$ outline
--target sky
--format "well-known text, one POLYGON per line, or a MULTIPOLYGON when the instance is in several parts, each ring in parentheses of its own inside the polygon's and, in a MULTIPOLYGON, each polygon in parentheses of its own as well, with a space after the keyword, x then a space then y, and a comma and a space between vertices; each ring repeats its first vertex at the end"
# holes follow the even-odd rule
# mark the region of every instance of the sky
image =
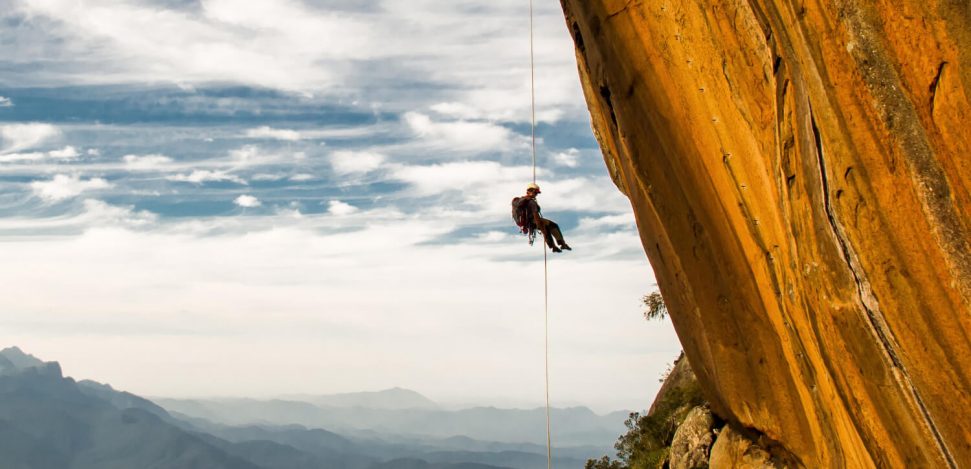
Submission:
MULTIPOLYGON (((511 222, 509 203, 532 180, 528 3, 523 0, 365 0, 0 0, 0 285, 0 342, 61 363, 67 374, 153 397, 272 396, 411 388, 443 403, 529 407, 544 401, 543 251, 539 243, 531 247, 511 222)), ((608 178, 580 88, 572 44, 556 0, 536 3, 537 175, 544 214, 561 225, 574 252, 551 255, 549 269, 550 392, 554 406, 587 405, 599 411, 647 408, 659 385, 658 378, 680 349, 669 322, 645 322, 639 298, 657 289, 627 201, 608 178)))

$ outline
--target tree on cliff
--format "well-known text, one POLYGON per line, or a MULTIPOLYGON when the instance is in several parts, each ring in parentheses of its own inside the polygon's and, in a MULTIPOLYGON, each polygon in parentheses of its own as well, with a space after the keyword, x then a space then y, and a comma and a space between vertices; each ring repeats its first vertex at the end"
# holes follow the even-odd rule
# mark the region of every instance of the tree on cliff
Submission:
POLYGON ((663 320, 667 315, 667 307, 661 294, 657 291, 646 295, 642 298, 642 302, 646 309, 643 314, 645 318, 649 320, 658 319, 663 320))
POLYGON ((669 456, 669 451, 676 431, 691 410, 706 403, 696 379, 686 359, 682 355, 675 363, 648 414, 631 413, 625 424, 629 430, 616 441, 617 461, 605 456, 599 459, 586 461, 585 469, 654 469, 663 467, 669 456))

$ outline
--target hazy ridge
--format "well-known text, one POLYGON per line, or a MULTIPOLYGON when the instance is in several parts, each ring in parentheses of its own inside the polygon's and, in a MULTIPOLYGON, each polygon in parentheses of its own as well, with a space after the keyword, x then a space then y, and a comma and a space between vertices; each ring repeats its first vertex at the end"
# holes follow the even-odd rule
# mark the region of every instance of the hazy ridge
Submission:
MULTIPOLYGON (((542 409, 520 410, 485 408, 445 411, 417 392, 398 388, 374 393, 354 393, 331 396, 304 396, 315 403, 286 400, 150 400, 92 381, 78 381, 63 376, 59 363, 42 361, 15 348, 0 351, 0 457, 8 467, 32 469, 119 469, 131 467, 233 469, 377 469, 381 468, 446 469, 538 469, 546 467, 545 446, 534 441, 537 422, 546 425, 542 409)), ((563 444, 555 450, 555 466, 581 468, 586 459, 604 453, 604 445, 595 443, 608 436, 611 417, 615 428, 623 422, 617 415, 599 416, 584 408, 556 409, 553 418, 569 429, 563 435, 586 444, 563 444)))

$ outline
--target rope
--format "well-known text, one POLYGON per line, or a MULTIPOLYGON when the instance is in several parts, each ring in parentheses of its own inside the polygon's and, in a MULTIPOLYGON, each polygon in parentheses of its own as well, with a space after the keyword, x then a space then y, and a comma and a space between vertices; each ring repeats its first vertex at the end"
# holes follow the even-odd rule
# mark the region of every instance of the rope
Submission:
POLYGON ((529 12, 530 20, 529 24, 530 32, 530 70, 531 110, 531 142, 533 169, 533 183, 536 183, 537 164, 536 151, 536 99, 534 45, 534 26, 533 0, 529 0, 529 12))
POLYGON ((545 334, 545 369, 546 413, 547 447, 547 464, 548 469, 552 469, 552 455, 550 407, 549 380, 549 311, 548 306, 549 302, 548 285, 548 263, 546 246, 543 247, 544 255, 544 312, 545 326, 544 330, 545 334))
MULTIPOLYGON (((552 469, 551 413, 549 386, 549 270, 548 256, 544 237, 544 245, 543 249, 544 257, 544 361, 545 383, 546 421, 547 451, 547 468, 552 469)), ((533 0, 529 0, 530 60, 531 121, 531 145, 533 169, 533 183, 536 184, 537 164, 536 137, 536 95, 535 72, 534 31, 534 15, 533 0)))

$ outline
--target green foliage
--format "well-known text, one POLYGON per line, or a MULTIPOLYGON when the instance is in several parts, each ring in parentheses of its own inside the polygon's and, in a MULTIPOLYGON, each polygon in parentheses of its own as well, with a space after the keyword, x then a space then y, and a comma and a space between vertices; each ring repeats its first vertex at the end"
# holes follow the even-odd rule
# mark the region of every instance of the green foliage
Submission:
POLYGON ((625 424, 629 430, 617 440, 615 445, 618 460, 612 460, 606 456, 598 460, 588 460, 584 469, 659 469, 665 467, 671 443, 678 427, 692 408, 703 405, 705 401, 696 382, 692 382, 688 385, 668 390, 654 406, 653 413, 646 415, 631 413, 625 424))
POLYGON ((619 461, 613 460, 607 456, 603 456, 600 460, 590 459, 585 463, 584 469, 626 469, 625 465, 619 461))
POLYGON ((642 298, 642 302, 646 309, 643 314, 647 320, 652 320, 657 319, 662 320, 666 317, 668 312, 667 307, 660 292, 653 292, 653 293, 646 295, 642 298))

